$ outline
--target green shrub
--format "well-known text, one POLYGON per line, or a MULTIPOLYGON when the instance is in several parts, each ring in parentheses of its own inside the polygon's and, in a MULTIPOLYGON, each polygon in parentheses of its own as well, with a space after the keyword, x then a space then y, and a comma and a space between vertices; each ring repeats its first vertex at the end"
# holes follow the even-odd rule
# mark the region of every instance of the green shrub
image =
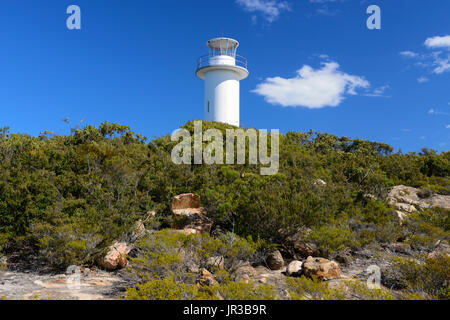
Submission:
POLYGON ((315 278, 308 278, 303 276, 299 278, 287 278, 286 281, 289 287, 288 291, 290 295, 290 300, 345 300, 345 294, 343 289, 339 289, 329 288, 328 284, 319 280, 315 278))
POLYGON ((366 283, 358 281, 346 281, 345 284, 349 289, 353 297, 359 300, 395 300, 396 298, 392 292, 385 288, 375 289, 370 289, 366 283))
POLYGON ((164 279, 154 279, 149 281, 144 284, 140 284, 135 288, 127 288, 127 294, 124 300, 191 300, 195 297, 195 292, 192 287, 180 282, 175 281, 171 278, 164 279))
POLYGON ((415 260, 398 258, 394 260, 394 270, 398 275, 400 281, 407 290, 412 293, 421 295, 425 294, 432 299, 450 299, 450 257, 444 255, 431 259, 427 259, 422 265, 415 260))
POLYGON ((247 283, 243 282, 227 282, 227 283, 209 288, 208 287, 208 291, 213 292, 217 296, 221 297, 225 300, 276 300, 277 296, 276 292, 273 286, 265 285, 257 285, 256 283, 252 282, 247 283))
POLYGON ((231 233, 222 234, 219 238, 213 238, 206 234, 194 235, 187 235, 171 230, 162 230, 154 233, 140 241, 137 245, 142 252, 140 256, 131 259, 132 263, 131 272, 137 276, 142 281, 147 281, 151 279, 156 275, 162 278, 170 277, 178 281, 187 281, 192 283, 196 275, 189 271, 195 265, 197 269, 206 268, 216 271, 215 268, 210 266, 211 258, 216 257, 221 257, 219 260, 223 259, 223 266, 228 273, 233 274, 243 261, 253 261, 258 257, 257 253, 264 248, 265 242, 241 238, 231 233))

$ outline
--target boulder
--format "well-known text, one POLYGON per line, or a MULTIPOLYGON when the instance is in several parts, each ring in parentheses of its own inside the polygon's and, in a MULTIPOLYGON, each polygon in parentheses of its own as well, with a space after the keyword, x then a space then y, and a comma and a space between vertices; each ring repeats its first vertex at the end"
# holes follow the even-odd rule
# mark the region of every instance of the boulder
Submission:
POLYGON ((344 265, 347 265, 351 263, 353 259, 351 251, 347 249, 346 249, 335 253, 331 256, 332 260, 344 265))
POLYGON ((174 197, 174 198, 172 202, 172 210, 175 215, 189 215, 190 210, 191 211, 195 211, 201 208, 200 196, 192 193, 188 193, 186 194, 182 194, 174 197))
POLYGON ((192 193, 184 194, 174 197, 172 205, 172 211, 174 219, 174 226, 178 229, 182 229, 181 233, 188 234, 192 234, 211 233, 213 223, 210 219, 206 217, 206 213, 205 209, 201 207, 200 196, 192 193))
POLYGON ((305 259, 310 256, 314 256, 321 255, 320 250, 317 245, 313 243, 306 240, 311 231, 310 229, 303 229, 292 235, 287 236, 281 233, 284 239, 284 247, 289 250, 290 250, 292 255, 297 259, 303 258, 305 259))
POLYGON ((217 284, 217 282, 214 277, 208 270, 204 269, 202 269, 201 272, 201 276, 198 282, 199 285, 202 286, 212 286, 217 284))
POLYGON ((389 249, 394 252, 403 254, 407 255, 411 255, 411 247, 409 244, 405 243, 393 243, 389 245, 389 249))
POLYGON ((296 261, 293 261, 287 266, 286 273, 288 276, 292 276, 292 277, 301 275, 303 263, 299 261, 295 260, 296 261))
POLYGON ((336 262, 321 258, 308 257, 307 261, 303 265, 304 274, 307 276, 313 276, 320 280, 327 280, 338 279, 341 275, 339 266, 336 262))
POLYGON ((127 265, 127 254, 131 251, 132 247, 130 247, 127 243, 123 242, 115 242, 109 249, 109 250, 105 256, 97 261, 100 266, 105 269, 109 271, 114 271, 123 268, 127 265))
POLYGON ((279 270, 283 268, 284 266, 284 260, 280 252, 280 251, 277 250, 269 254, 266 260, 267 264, 271 270, 279 270))
POLYGON ((320 179, 318 179, 314 181, 314 185, 317 186, 326 186, 327 184, 324 180, 320 179))
POLYGON ((219 255, 217 256, 213 256, 208 259, 206 264, 207 268, 211 268, 210 269, 214 268, 223 269, 225 260, 223 256, 219 255))
POLYGON ((447 241, 443 240, 439 240, 435 245, 433 251, 428 255, 428 259, 437 259, 437 258, 445 256, 450 257, 450 246, 447 241))
POLYGON ((254 279, 257 277, 258 273, 256 269, 249 265, 244 265, 236 269, 234 274, 236 281, 245 281, 249 279, 254 279))

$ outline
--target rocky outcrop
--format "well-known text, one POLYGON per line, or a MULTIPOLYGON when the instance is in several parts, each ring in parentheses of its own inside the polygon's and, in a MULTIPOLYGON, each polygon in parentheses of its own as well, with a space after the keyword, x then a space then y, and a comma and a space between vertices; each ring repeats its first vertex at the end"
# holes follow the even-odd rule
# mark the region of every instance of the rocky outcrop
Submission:
POLYGON ((266 260, 267 264, 271 270, 279 270, 283 268, 284 266, 284 260, 280 252, 280 251, 277 250, 269 254, 266 260))
POLYGON ((304 274, 307 276, 313 276, 318 279, 323 280, 329 280, 336 279, 340 278, 341 274, 339 266, 336 262, 332 261, 322 258, 317 258, 309 257, 303 265, 304 274))
POLYGON ((250 280, 251 279, 256 279, 256 278, 258 274, 256 269, 249 265, 244 265, 237 268, 237 269, 234 274, 235 276, 236 281, 240 282, 238 281, 249 282, 250 280))
POLYGON ((186 194, 182 194, 174 197, 172 204, 172 211, 175 215, 179 215, 190 216, 190 215, 200 211, 201 207, 200 196, 192 193, 188 193, 186 194))
POLYGON ((133 248, 124 242, 115 242, 109 249, 105 256, 97 261, 98 265, 108 271, 114 271, 123 268, 127 265, 127 255, 133 248))
POLYGON ((292 277, 299 276, 301 276, 303 263, 300 261, 294 260, 296 261, 292 261, 287 267, 286 272, 287 275, 292 277))
POLYGON ((125 292, 123 288, 133 286, 134 282, 124 279, 120 273, 112 273, 96 269, 78 268, 76 272, 67 274, 63 273, 59 274, 50 273, 10 271, 3 272, 0 278, 0 297, 4 296, 8 299, 15 300, 44 300, 48 299, 55 300, 116 300, 124 296, 125 292))
POLYGON ((426 193, 425 191, 415 188, 401 185, 393 188, 388 195, 388 200, 390 204, 395 206, 400 212, 407 213, 411 213, 415 211, 432 207, 439 207, 447 209, 450 209, 450 196, 439 195, 431 193, 426 193))
POLYGON ((398 219, 401 227, 410 214, 417 211, 432 207, 438 207, 448 209, 450 209, 450 196, 447 196, 434 194, 430 191, 426 191, 411 187, 401 185, 393 188, 388 195, 387 201, 397 209, 394 213, 398 219))
POLYGON ((208 270, 204 269, 202 269, 201 272, 201 276, 199 280, 198 279, 198 284, 201 286, 213 286, 217 284, 217 282, 214 277, 208 270))
POLYGON ((174 197, 172 204, 172 211, 175 223, 175 227, 181 232, 187 235, 194 234, 211 233, 213 223, 206 215, 206 210, 201 207, 200 196, 192 193, 188 193, 186 194, 182 194, 174 197))

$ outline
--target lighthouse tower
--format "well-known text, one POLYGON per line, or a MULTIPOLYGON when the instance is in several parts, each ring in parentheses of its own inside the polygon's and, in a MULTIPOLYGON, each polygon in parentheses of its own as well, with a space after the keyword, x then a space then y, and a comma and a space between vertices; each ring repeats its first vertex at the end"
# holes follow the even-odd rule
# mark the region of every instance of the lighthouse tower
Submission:
POLYGON ((217 38, 207 41, 210 53, 199 58, 196 76, 205 81, 205 99, 204 103, 205 113, 205 120, 219 122, 229 124, 235 126, 240 126, 240 81, 248 77, 249 73, 247 69, 247 60, 236 54, 237 49, 239 45, 238 41, 228 38, 217 38))

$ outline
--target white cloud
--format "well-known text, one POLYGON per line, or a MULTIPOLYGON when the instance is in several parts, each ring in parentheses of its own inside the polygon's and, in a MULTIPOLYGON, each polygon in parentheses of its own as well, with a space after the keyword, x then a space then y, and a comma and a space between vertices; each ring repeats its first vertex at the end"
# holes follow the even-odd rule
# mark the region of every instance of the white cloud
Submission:
POLYGON ((450 49, 450 35, 446 35, 448 36, 437 36, 428 38, 425 42, 425 46, 428 46, 426 47, 434 49, 437 48, 445 48, 450 49))
POLYGON ((385 85, 385 86, 380 87, 373 90, 373 92, 368 93, 364 94, 365 96, 374 97, 391 97, 385 95, 385 91, 389 89, 390 87, 389 85, 385 85))
POLYGON ((440 111, 433 108, 429 110, 428 113, 428 114, 433 115, 440 115, 449 116, 450 114, 450 113, 440 111))
POLYGON ((417 53, 410 51, 404 51, 400 52, 400 55, 410 58, 420 60, 415 62, 415 65, 425 68, 430 70, 431 73, 438 74, 442 74, 446 72, 450 71, 450 34, 446 36, 438 36, 427 38, 424 44, 427 48, 434 50, 429 53, 417 53), (449 51, 435 51, 439 48, 448 49, 449 51))
POLYGON ((449 123, 446 127, 446 129, 450 129, 450 125, 449 123))
POLYGON ((418 83, 425 83, 429 81, 430 80, 426 77, 422 76, 423 77, 420 77, 417 79, 418 83))
MULTIPOLYGON (((276 20, 283 11, 291 11, 291 6, 287 1, 273 0, 236 0, 236 3, 242 7, 246 11, 253 13, 259 13, 263 15, 266 20, 270 23, 276 20)), ((257 16, 253 16, 252 19, 254 22, 257 16)))
POLYGON ((419 56, 417 53, 410 51, 403 51, 399 53, 401 55, 405 57, 411 58, 415 58, 419 56))
POLYGON ((370 87, 370 83, 362 77, 347 74, 339 70, 339 64, 335 62, 325 62, 320 69, 315 69, 305 64, 297 73, 296 77, 287 79, 280 77, 267 78, 264 82, 258 85, 254 92, 264 97, 267 102, 273 104, 285 107, 306 107, 312 109, 317 109, 329 106, 336 107, 344 100, 346 95, 356 95, 356 88, 366 88, 370 87))
POLYGON ((448 57, 444 58, 441 58, 438 54, 434 59, 433 64, 435 67, 433 70, 433 72, 437 74, 441 74, 445 72, 450 70, 450 54, 448 57))

